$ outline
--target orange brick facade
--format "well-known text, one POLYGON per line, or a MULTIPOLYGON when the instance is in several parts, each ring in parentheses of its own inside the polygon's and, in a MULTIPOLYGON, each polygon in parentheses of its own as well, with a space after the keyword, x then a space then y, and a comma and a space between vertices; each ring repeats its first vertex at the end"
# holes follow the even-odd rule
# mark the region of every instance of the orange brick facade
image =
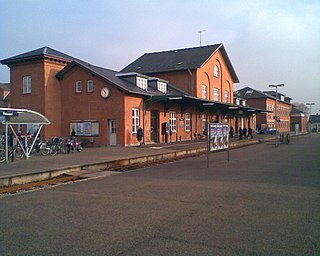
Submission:
MULTIPOLYGON (((260 129, 271 128, 275 128, 275 119, 276 113, 275 109, 276 101, 275 99, 267 98, 258 98, 256 99, 247 99, 247 104, 250 106, 258 108, 265 109, 269 111, 273 111, 270 113, 261 113, 257 114, 257 128, 260 129)), ((292 108, 291 104, 280 101, 278 101, 277 104, 277 116, 281 119, 278 123, 278 128, 279 132, 289 132, 291 129, 290 113, 292 108)))
MULTIPOLYGON (((191 103, 179 102, 168 104, 163 101, 148 103, 148 96, 127 92, 112 82, 79 65, 70 66, 70 61, 47 57, 33 61, 28 61, 11 65, 11 106, 18 108, 28 108, 42 113, 51 121, 51 125, 46 126, 41 135, 47 138, 56 136, 60 137, 69 136, 72 128, 77 124, 82 123, 84 131, 88 127, 96 133, 92 136, 80 136, 86 139, 94 146, 107 146, 120 145, 125 146, 138 144, 137 136, 133 126, 133 110, 139 111, 139 125, 144 131, 144 138, 146 143, 157 142, 170 142, 200 138, 206 130, 206 124, 211 121, 228 123, 236 129, 243 126, 250 127, 255 127, 255 115, 229 110, 227 106, 222 109, 211 107, 197 107, 191 103), (26 94, 22 92, 24 76, 32 76, 32 92, 26 94), (111 91, 110 97, 106 98, 101 97, 101 89, 106 87, 111 91), (171 131, 167 136, 163 134, 162 125, 166 121, 171 131), (93 92, 87 90, 88 80, 93 82, 93 92), (81 81, 82 89, 76 92, 76 83, 81 81), (62 70, 66 70, 64 75, 60 78, 56 76, 62 70)), ((180 71, 149 74, 166 80, 178 88, 199 99, 221 102, 232 104, 233 98, 233 86, 234 80, 220 51, 216 51, 202 66, 196 69, 180 71), (214 66, 217 66, 219 71, 218 77, 214 75, 214 66), (206 98, 203 97, 203 86, 206 86, 206 98), (219 92, 219 98, 215 98, 215 87, 219 92)))

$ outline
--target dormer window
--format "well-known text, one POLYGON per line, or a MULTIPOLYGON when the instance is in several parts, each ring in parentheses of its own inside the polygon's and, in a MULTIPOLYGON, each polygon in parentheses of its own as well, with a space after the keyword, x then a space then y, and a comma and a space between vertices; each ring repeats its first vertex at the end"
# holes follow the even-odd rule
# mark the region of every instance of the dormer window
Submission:
POLYGON ((217 77, 218 79, 219 75, 219 68, 216 64, 214 67, 214 77, 217 77))
POLYGON ((140 88, 144 90, 147 90, 147 80, 146 78, 142 78, 137 76, 136 83, 136 85, 140 88))
POLYGON ((158 80, 157 85, 157 90, 165 94, 167 93, 167 84, 163 82, 159 82, 158 80))

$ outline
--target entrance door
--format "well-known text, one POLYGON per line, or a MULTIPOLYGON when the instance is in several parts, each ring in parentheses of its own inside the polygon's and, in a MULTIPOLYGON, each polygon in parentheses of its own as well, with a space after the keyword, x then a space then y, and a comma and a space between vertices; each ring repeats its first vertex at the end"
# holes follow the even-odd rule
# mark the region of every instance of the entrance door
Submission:
POLYGON ((116 146, 116 120, 109 120, 109 145, 112 146, 116 146))
POLYGON ((159 142, 159 111, 157 110, 152 110, 151 113, 151 140, 154 142, 159 142))

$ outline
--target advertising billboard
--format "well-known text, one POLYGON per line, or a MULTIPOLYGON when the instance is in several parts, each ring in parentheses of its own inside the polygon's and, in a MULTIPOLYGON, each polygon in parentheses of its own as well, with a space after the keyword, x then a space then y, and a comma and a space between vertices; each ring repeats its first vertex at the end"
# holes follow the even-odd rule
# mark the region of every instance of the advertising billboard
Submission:
POLYGON ((209 142, 209 150, 210 152, 220 150, 227 149, 229 146, 229 126, 228 124, 218 123, 209 123, 209 132, 208 136, 209 142))

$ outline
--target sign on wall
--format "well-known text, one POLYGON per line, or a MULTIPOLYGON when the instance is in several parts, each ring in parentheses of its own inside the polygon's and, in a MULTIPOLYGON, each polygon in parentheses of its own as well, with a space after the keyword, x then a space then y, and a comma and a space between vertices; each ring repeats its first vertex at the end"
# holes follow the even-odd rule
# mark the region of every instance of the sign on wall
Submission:
POLYGON ((79 121, 77 122, 71 122, 70 125, 70 134, 73 129, 74 129, 76 133, 77 136, 99 136, 99 122, 97 121, 79 121))
POLYGON ((208 136, 209 140, 209 150, 210 152, 220 150, 227 149, 229 146, 229 126, 228 124, 216 123, 209 123, 209 132, 208 136))

